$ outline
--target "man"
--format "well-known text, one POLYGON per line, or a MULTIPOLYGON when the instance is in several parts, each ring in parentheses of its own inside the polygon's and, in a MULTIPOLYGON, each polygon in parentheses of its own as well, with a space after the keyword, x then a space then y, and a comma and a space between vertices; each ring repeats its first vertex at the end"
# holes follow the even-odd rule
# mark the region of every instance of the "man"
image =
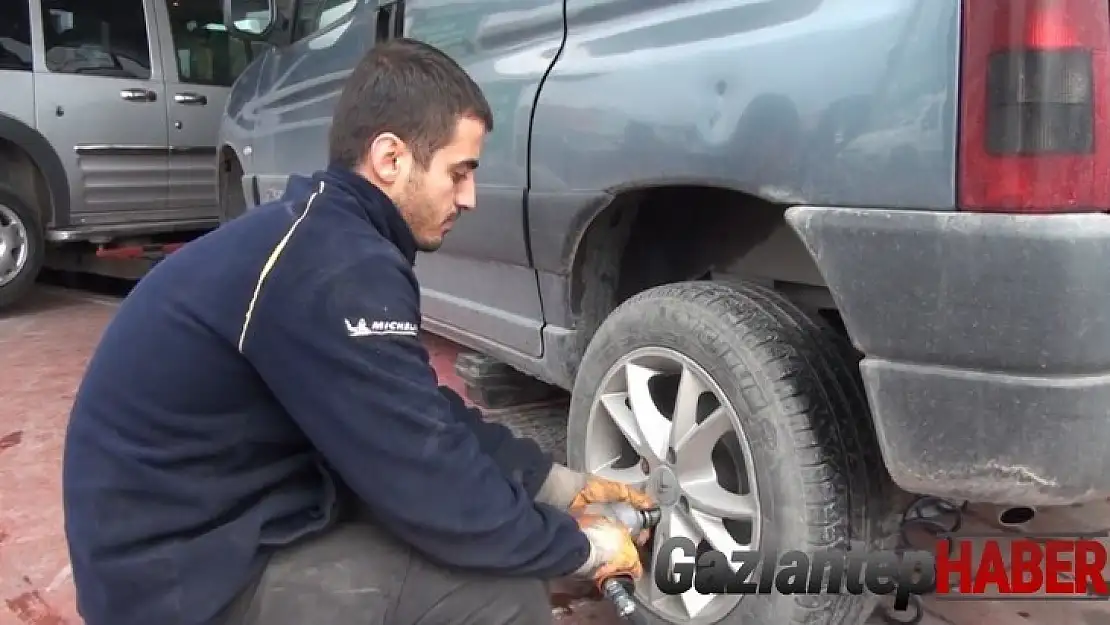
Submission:
POLYGON ((353 72, 336 108, 330 138, 330 167, 309 179, 293 179, 281 201, 265 205, 189 244, 152 270, 133 290, 104 334, 78 392, 67 437, 63 481, 67 531, 80 612, 88 625, 413 625, 550 623, 544 580, 569 575, 596 581, 613 574, 642 575, 636 547, 622 526, 580 513, 584 503, 607 500, 650 506, 650 499, 619 484, 590 478, 550 462, 534 442, 515 438, 501 426, 486 423, 453 392, 440 388, 417 334, 421 316, 413 262, 417 251, 434 252, 461 212, 475 207, 474 175, 484 135, 492 129, 491 110, 476 84, 449 57, 422 43, 400 40, 377 46, 353 72))

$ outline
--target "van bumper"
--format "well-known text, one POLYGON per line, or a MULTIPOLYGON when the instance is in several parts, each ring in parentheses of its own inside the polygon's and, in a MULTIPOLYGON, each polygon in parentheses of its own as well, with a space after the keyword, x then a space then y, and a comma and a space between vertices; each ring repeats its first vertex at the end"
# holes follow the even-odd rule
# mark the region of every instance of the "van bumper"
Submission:
POLYGON ((955 499, 1009 505, 1062 505, 1106 498, 1110 493, 1110 215, 1094 214, 1038 216, 876 209, 793 207, 786 217, 815 259, 857 349, 865 355, 860 367, 885 463, 895 482, 907 491, 955 499))

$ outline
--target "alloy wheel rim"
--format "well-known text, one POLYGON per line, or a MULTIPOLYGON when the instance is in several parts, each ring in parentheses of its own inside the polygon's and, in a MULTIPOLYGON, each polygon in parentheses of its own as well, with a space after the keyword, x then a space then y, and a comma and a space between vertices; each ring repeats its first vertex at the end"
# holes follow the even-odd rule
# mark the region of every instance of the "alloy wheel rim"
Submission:
POLYGON ((13 280, 22 272, 26 265, 29 257, 28 236, 26 228, 21 220, 12 209, 4 204, 0 204, 0 287, 5 286, 13 280))
POLYGON ((751 447, 741 425, 736 407, 726 398, 722 389, 702 367, 674 349, 650 347, 633 351, 617 361, 604 376, 588 422, 584 447, 585 469, 592 474, 642 487, 661 505, 664 517, 654 533, 651 558, 645 567, 645 576, 636 584, 636 596, 640 603, 661 617, 676 623, 713 623, 733 611, 742 597, 734 595, 701 595, 694 588, 678 596, 664 595, 656 586, 652 568, 666 539, 681 536, 692 539, 700 551, 709 548, 728 554, 753 550, 759 545, 761 530, 760 502, 752 465, 751 447))

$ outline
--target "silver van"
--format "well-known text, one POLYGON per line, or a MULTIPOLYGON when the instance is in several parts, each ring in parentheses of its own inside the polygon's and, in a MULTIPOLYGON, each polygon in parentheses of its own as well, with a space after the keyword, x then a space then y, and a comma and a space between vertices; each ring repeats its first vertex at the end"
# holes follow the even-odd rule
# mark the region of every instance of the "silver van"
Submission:
POLYGON ((229 37, 223 22, 220 0, 8 0, 0 4, 0 180, 0 309, 18 300, 35 279, 50 247, 91 251, 123 241, 133 242, 168 233, 209 230, 218 224, 216 136, 230 86, 263 45, 229 37))

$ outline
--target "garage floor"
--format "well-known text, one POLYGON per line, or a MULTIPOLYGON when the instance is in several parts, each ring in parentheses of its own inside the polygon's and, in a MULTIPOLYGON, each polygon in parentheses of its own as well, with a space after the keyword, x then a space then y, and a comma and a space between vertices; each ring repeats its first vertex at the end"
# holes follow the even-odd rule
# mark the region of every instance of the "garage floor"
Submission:
MULTIPOLYGON (((116 306, 116 299, 43 286, 17 310, 0 317, 0 362, 5 410, 0 416, 0 600, 0 625, 79 625, 61 525, 62 513, 59 492, 61 449, 69 408, 86 361, 116 306)), ((1110 604, 1085 602, 959 603, 929 601, 923 625, 1110 625, 1110 604)), ((1025 530, 1069 532, 1110 527, 1110 502, 1040 513, 1025 530)), ((619 624, 608 605, 598 602, 566 600, 565 588, 556 588, 552 605, 559 624, 612 625, 619 624)), ((455 347, 433 339, 428 343, 443 383, 459 388, 453 369, 455 347)), ((996 529, 997 510, 976 507, 964 530, 970 532, 996 529)), ((877 615, 871 622, 882 623, 877 615)))

